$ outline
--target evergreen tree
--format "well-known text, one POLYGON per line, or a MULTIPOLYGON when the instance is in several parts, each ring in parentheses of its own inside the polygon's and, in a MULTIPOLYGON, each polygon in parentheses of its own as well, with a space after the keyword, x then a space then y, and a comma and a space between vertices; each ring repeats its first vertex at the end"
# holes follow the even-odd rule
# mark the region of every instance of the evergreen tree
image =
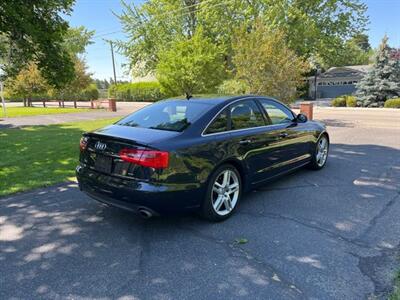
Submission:
POLYGON ((393 55, 393 50, 389 47, 387 35, 383 39, 373 65, 372 68, 357 85, 357 103, 359 106, 370 107, 374 107, 383 106, 386 100, 400 96, 400 62, 393 55))

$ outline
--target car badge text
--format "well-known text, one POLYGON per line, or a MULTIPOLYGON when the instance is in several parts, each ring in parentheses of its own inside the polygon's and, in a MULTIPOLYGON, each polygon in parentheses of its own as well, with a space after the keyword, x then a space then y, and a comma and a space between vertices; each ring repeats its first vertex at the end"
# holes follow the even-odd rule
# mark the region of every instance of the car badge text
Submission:
POLYGON ((106 149, 107 145, 106 144, 99 141, 98 140, 95 144, 94 148, 98 150, 102 150, 102 151, 106 149))

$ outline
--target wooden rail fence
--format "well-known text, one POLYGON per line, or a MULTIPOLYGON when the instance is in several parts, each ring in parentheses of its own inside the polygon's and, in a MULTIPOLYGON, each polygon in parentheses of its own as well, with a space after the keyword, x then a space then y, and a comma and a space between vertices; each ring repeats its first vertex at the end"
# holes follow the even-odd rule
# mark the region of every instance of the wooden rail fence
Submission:
POLYGON ((113 112, 117 111, 116 100, 114 99, 99 99, 97 100, 83 101, 79 101, 73 100, 75 101, 55 100, 28 100, 27 102, 27 106, 29 107, 33 107, 35 103, 40 103, 44 106, 42 107, 47 107, 52 106, 53 103, 57 105, 58 103, 58 107, 63 108, 68 107, 81 108, 85 108, 98 109, 103 108, 113 112), (82 105, 82 103, 87 103, 87 105, 82 105))

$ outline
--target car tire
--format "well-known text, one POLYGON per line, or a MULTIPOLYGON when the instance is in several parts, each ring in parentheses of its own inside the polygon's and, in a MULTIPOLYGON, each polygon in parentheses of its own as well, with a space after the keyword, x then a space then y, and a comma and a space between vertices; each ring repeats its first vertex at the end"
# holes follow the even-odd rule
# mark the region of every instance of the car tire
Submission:
POLYGON ((223 164, 212 173, 208 182, 207 190, 201 208, 201 213, 202 217, 210 221, 219 222, 229 218, 234 213, 238 206, 242 195, 242 182, 241 177, 237 169, 233 166, 229 164, 223 164))
POLYGON ((319 170, 323 168, 326 164, 328 158, 329 148, 329 139, 327 135, 326 134, 322 134, 315 145, 314 150, 312 154, 312 159, 308 167, 313 170, 319 170))

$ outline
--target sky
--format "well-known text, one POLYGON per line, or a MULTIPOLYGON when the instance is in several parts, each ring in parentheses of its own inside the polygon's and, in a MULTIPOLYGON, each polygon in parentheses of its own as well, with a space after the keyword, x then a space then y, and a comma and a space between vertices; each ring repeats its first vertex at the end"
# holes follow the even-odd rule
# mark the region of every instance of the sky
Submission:
MULTIPOLYGON (((125 38, 119 19, 113 13, 120 14, 123 9, 120 0, 77 0, 72 13, 67 18, 71 26, 78 26, 82 25, 91 30, 95 30, 94 43, 87 47, 87 52, 85 56, 90 71, 94 78, 103 79, 108 79, 113 77, 111 54, 110 45, 104 39, 116 40, 125 38)), ((378 46, 384 34, 388 34, 390 46, 400 47, 400 0, 364 0, 368 7, 367 13, 370 19, 370 23, 368 27, 368 33, 372 47, 378 46)), ((117 80, 130 80, 131 78, 123 66, 128 61, 121 54, 115 53, 116 70, 117 80)), ((134 1, 124 0, 128 3, 140 4, 140 0, 134 1)))

